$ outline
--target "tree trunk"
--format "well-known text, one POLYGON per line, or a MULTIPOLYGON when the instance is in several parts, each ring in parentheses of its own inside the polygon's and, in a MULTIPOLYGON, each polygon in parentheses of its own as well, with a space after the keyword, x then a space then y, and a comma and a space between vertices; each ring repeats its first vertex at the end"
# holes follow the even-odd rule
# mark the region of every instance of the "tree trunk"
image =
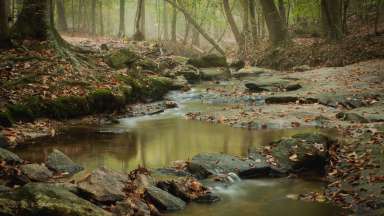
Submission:
POLYGON ((176 29, 177 25, 177 10, 174 6, 173 8, 172 17, 172 25, 171 36, 172 34, 171 40, 175 42, 177 41, 176 29))
POLYGON ((120 16, 119 31, 118 35, 121 37, 125 36, 125 0, 120 0, 120 16))
POLYGON ((257 42, 258 33, 257 28, 256 13, 256 9, 255 0, 249 0, 249 8, 250 20, 251 26, 252 40, 254 44, 257 44, 258 40, 257 42))
POLYGON ((142 17, 143 7, 144 1, 142 0, 138 0, 137 5, 136 15, 135 22, 135 32, 134 37, 133 35, 134 40, 140 41, 144 40, 144 36, 142 32, 142 17))
POLYGON ((188 20, 189 19, 185 18, 185 32, 183 42, 185 44, 187 44, 188 40, 191 27, 191 25, 188 20))
POLYGON ((92 0, 91 5, 91 33, 94 37, 96 34, 96 4, 97 4, 96 0, 92 0))
POLYGON ((141 18, 140 27, 142 33, 145 39, 146 33, 146 11, 145 0, 142 0, 141 14, 141 18))
POLYGON ((165 0, 163 2, 163 25, 164 33, 163 38, 164 40, 168 40, 169 39, 168 35, 169 36, 168 26, 168 22, 167 5, 167 1, 165 0))
POLYGON ((381 14, 384 10, 384 1, 382 0, 377 0, 376 11, 375 24, 374 29, 375 27, 375 33, 376 35, 380 35, 380 33, 379 28, 378 28, 381 16, 381 14))
POLYGON ((283 25, 287 26, 285 25, 287 25, 287 21, 286 8, 284 2, 284 0, 279 0, 279 12, 283 25))
POLYGON ((103 1, 101 0, 99 4, 99 8, 100 24, 100 35, 103 36, 104 36, 104 26, 103 11, 103 1))
POLYGON ((67 31, 68 29, 67 21, 66 18, 64 2, 63 0, 56 0, 57 9, 57 13, 58 17, 57 22, 58 30, 63 31, 67 31))
POLYGON ((213 45, 218 52, 224 56, 225 56, 225 52, 215 41, 215 40, 210 37, 193 18, 186 10, 178 5, 178 4, 171 0, 164 0, 166 1, 175 7, 181 12, 182 12, 188 21, 192 24, 206 40, 213 45))
POLYGON ((341 9, 342 5, 341 0, 321 0, 321 11, 323 27, 324 34, 330 39, 333 40, 337 40, 341 39, 343 35, 342 32, 342 22, 341 9))
POLYGON ((9 33, 8 18, 9 14, 8 13, 7 4, 5 0, 1 0, 0 3, 0 49, 7 48, 11 47, 11 42, 9 38, 9 33))
POLYGON ((265 18, 267 25, 268 28, 270 41, 275 45, 279 44, 284 41, 286 40, 287 35, 287 31, 274 2, 270 0, 260 0, 260 1, 265 18))
POLYGON ((244 40, 240 32, 232 15, 228 0, 223 0, 223 4, 225 15, 229 24, 236 41, 239 48, 239 49, 243 49, 242 48, 244 44, 244 40))
POLYGON ((12 34, 17 38, 21 38, 23 39, 27 38, 39 40, 47 40, 49 35, 48 34, 48 30, 50 26, 50 19, 48 15, 49 7, 48 0, 24 0, 22 9, 12 30, 12 34))

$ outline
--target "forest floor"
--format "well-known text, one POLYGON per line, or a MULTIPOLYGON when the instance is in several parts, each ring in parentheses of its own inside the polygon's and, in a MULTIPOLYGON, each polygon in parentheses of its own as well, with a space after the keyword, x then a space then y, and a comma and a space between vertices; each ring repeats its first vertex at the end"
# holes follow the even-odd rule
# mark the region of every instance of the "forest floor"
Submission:
MULTIPOLYGON (((334 62, 320 60, 312 54, 304 53, 299 57, 302 61, 293 64, 282 61, 297 61, 287 53, 278 58, 270 58, 277 62, 265 64, 271 66, 278 64, 288 67, 310 65, 310 67, 295 68, 295 72, 279 71, 257 67, 246 67, 237 71, 232 69, 232 79, 225 78, 223 71, 216 68, 202 69, 197 78, 205 77, 215 87, 208 87, 202 97, 202 103, 225 105, 224 109, 213 112, 202 112, 188 113, 185 118, 251 129, 280 129, 304 127, 336 128, 338 132, 337 143, 328 149, 330 160, 326 178, 329 184, 323 194, 310 194, 308 199, 317 200, 322 196, 342 207, 352 209, 361 213, 374 209, 377 216, 383 213, 384 188, 383 157, 384 133, 383 127, 384 117, 384 62, 382 53, 384 49, 382 39, 375 36, 364 41, 372 41, 369 45, 351 50, 349 54, 342 51, 331 56, 323 52, 327 59, 334 62), (344 67, 326 67, 311 69, 312 61, 322 61, 326 65, 339 65, 339 60, 344 67), (338 56, 344 56, 350 60, 334 59, 338 56), (366 49, 361 56, 361 49, 366 49)), ((167 49, 156 43, 142 42, 138 43, 103 39, 97 40, 75 37, 64 37, 67 41, 89 51, 93 60, 89 64, 76 67, 66 60, 56 56, 52 50, 44 48, 44 44, 26 41, 22 48, 0 53, 0 105, 2 129, 0 140, 0 148, 5 137, 7 144, 14 145, 30 142, 39 137, 54 136, 67 126, 82 124, 95 124, 113 121, 116 116, 126 115, 131 116, 152 113, 176 106, 170 102, 143 104, 161 99, 164 94, 170 90, 178 89, 187 90, 190 86, 187 81, 196 75, 196 70, 189 67, 185 58, 167 53, 167 49), (119 49, 128 47, 132 52, 127 53, 134 61, 127 71, 126 59, 111 60, 111 55, 119 53, 119 49), (108 109, 108 112, 99 112, 89 109, 96 108, 108 109), (182 71, 174 76, 169 74, 181 67, 182 71), (106 101, 109 105, 101 104, 97 100, 106 101), (145 74, 148 79, 136 75, 145 74), (108 63, 118 67, 112 69, 108 63), (69 108, 62 104, 72 104, 69 108)), ((269 146, 259 152, 266 157, 271 158, 269 146)), ((294 153, 289 159, 295 160, 294 153)), ((339 44, 330 50, 338 49, 339 44)))

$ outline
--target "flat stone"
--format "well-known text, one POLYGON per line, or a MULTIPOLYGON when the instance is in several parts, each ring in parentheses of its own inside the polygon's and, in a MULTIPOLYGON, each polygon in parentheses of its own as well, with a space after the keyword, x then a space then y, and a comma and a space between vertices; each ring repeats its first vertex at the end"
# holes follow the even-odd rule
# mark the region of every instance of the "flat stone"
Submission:
POLYGON ((17 155, 3 148, 0 148, 0 161, 2 160, 8 162, 6 163, 18 164, 23 162, 23 160, 17 155))
POLYGON ((145 196, 148 201, 152 203, 161 211, 175 211, 184 209, 186 205, 186 203, 182 200, 165 191, 153 186, 151 186, 146 188, 145 196))
POLYGON ((188 165, 188 170, 198 178, 205 178, 211 175, 223 174, 227 174, 231 172, 238 173, 242 171, 247 170, 254 167, 255 163, 253 160, 247 159, 242 159, 230 155, 215 153, 204 153, 194 156, 188 165))
POLYGON ((92 199, 102 203, 111 203, 123 200, 125 196, 124 190, 126 183, 129 179, 127 175, 104 168, 99 168, 91 173, 86 179, 78 183, 78 188, 89 197, 92 199))
POLYGON ((49 180, 53 175, 53 174, 46 166, 38 164, 25 164, 27 165, 22 165, 20 168, 23 173, 30 179, 33 181, 37 181, 44 182, 49 180))
POLYGON ((72 175, 85 169, 81 166, 73 162, 70 158, 60 151, 54 148, 53 152, 48 155, 48 158, 46 164, 48 168, 56 172, 65 173, 72 175))

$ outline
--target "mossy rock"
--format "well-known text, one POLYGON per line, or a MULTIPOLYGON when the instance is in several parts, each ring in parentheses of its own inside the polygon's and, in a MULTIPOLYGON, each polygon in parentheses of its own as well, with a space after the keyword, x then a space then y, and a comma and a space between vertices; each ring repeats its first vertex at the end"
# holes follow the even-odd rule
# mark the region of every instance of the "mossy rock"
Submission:
POLYGON ((47 111, 46 111, 48 116, 57 119, 65 119, 79 117, 90 113, 88 102, 86 98, 87 97, 75 96, 69 96, 67 97, 60 97, 54 100, 47 103, 47 111))
POLYGON ((206 55, 201 57, 189 59, 188 62, 188 64, 190 64, 196 67, 201 68, 220 67, 228 67, 228 65, 225 57, 224 56, 220 56, 213 54, 209 54, 211 55, 206 55))
POLYGON ((10 112, 5 111, 1 111, 3 112, 0 112, 0 125, 4 127, 12 127, 13 122, 11 117, 9 113, 10 112))
POLYGON ((30 183, 7 195, 1 195, 0 200, 0 215, 14 216, 19 215, 37 215, 41 216, 48 215, 75 216, 73 215, 92 216, 98 216, 111 215, 99 207, 79 197, 72 193, 66 188, 58 185, 41 183, 30 183))
POLYGON ((149 58, 143 58, 141 59, 136 62, 135 61, 135 65, 142 67, 142 69, 152 71, 159 71, 159 66, 156 62, 149 58))
POLYGON ((32 111, 27 105, 21 104, 13 104, 7 106, 7 109, 12 119, 12 120, 17 121, 30 122, 34 121, 35 117, 34 113, 32 111))
POLYGON ((33 115, 34 119, 35 118, 46 116, 47 106, 47 104, 45 100, 38 96, 30 96, 32 97, 25 98, 23 102, 24 105, 30 110, 33 115))
POLYGON ((113 94, 112 90, 106 89, 100 89, 96 90, 87 96, 87 98, 91 112, 95 113, 99 113, 110 112, 122 109, 124 106, 126 102, 125 98, 123 94, 119 95, 117 95, 113 94))
POLYGON ((139 59, 138 55, 134 52, 129 49, 125 48, 117 51, 115 51, 111 53, 107 56, 105 58, 106 63, 111 67, 117 69, 122 69, 133 63, 139 59))

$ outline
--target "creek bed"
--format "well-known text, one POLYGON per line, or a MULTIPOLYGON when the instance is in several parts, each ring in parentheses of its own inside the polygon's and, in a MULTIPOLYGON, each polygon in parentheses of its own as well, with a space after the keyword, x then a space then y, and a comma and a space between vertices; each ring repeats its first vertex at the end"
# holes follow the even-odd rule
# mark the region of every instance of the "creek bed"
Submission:
MULTIPOLYGON (((258 148, 273 141, 299 133, 319 131, 319 129, 312 128, 283 130, 264 130, 260 131, 237 128, 233 128, 228 126, 197 121, 185 120, 183 116, 186 112, 204 109, 214 109, 218 106, 210 106, 200 103, 192 93, 184 93, 190 95, 179 95, 175 98, 180 105, 177 109, 170 110, 158 115, 121 119, 119 124, 97 128, 98 134, 94 130, 74 129, 67 134, 39 144, 17 149, 15 152, 25 159, 35 162, 43 162, 54 147, 61 150, 76 162, 82 165, 89 171, 102 166, 118 171, 127 172, 141 165, 150 168, 164 167, 177 160, 188 160, 198 153, 209 152, 219 152, 233 155, 246 156, 249 150, 258 148)), ((171 214, 188 216, 203 215, 234 215, 251 216, 260 215, 339 215, 341 210, 327 204, 298 201, 291 198, 303 193, 321 191, 325 183, 283 178, 281 179, 264 179, 240 181, 226 188, 218 187, 214 189, 224 200, 212 205, 205 205, 192 203, 183 211, 171 214)))

